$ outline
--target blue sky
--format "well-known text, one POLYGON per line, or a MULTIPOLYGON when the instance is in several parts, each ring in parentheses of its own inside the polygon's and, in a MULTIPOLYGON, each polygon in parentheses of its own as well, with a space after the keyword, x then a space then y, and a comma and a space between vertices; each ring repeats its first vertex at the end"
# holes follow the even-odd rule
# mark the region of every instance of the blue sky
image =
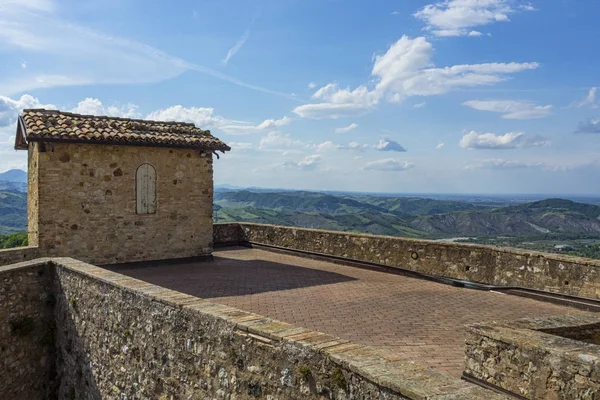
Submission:
POLYGON ((12 150, 17 114, 24 108, 46 107, 83 113, 193 122, 228 143, 234 149, 215 162, 215 183, 243 186, 387 192, 600 194, 600 73, 600 25, 600 2, 585 0, 466 0, 414 1, 320 0, 178 1, 176 7, 169 3, 128 0, 59 1, 45 0, 0 0, 0 171, 26 167, 26 153, 12 150))

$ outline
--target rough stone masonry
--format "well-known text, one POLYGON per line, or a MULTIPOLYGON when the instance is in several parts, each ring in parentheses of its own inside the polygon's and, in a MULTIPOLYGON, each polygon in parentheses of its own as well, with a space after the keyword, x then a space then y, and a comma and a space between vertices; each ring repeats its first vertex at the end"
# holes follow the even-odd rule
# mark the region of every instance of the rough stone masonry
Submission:
POLYGON ((0 268, 0 308, 11 324, 0 329, 0 344, 6 347, 0 359, 1 376, 0 399, 224 399, 229 400, 270 399, 357 399, 500 400, 504 397, 414 363, 388 360, 372 348, 187 295, 137 280, 69 258, 39 259, 0 268))

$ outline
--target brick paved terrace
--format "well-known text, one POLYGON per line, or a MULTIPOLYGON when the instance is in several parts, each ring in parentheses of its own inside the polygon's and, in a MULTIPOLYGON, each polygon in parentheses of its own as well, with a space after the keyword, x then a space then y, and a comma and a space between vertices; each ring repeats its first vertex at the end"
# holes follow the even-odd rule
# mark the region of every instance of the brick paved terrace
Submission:
POLYGON ((392 359, 410 360, 433 367, 457 377, 463 372, 465 325, 478 322, 511 320, 527 317, 539 317, 582 312, 574 309, 509 295, 453 287, 428 281, 256 249, 233 247, 214 251, 215 261, 180 264, 123 265, 111 268, 120 273, 181 292, 262 315, 299 326, 317 330, 345 339, 380 348, 383 354, 392 359))

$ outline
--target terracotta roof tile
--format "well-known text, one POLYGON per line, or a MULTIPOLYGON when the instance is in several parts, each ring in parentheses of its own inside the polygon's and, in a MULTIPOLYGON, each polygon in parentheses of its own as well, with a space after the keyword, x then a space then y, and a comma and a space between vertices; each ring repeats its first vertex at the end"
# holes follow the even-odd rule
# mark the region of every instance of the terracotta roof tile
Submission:
POLYGON ((22 119, 26 137, 28 141, 42 140, 51 142, 70 141, 111 144, 116 145, 155 145, 167 147, 177 147, 194 148, 215 151, 230 151, 230 147, 212 135, 209 130, 203 130, 190 123, 141 120, 102 116, 82 115, 55 110, 35 109, 25 109, 22 114, 22 119))

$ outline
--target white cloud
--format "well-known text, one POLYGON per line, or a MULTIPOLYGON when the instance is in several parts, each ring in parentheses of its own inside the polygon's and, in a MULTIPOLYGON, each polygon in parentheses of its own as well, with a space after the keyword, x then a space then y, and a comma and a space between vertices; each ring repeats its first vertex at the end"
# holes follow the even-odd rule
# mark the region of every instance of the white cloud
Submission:
POLYGON ((314 169, 317 165, 321 163, 322 159, 320 155, 310 155, 312 156, 308 156, 301 160, 297 163, 298 168, 306 170, 307 169, 314 169))
POLYGON ((290 135, 277 131, 272 131, 265 136, 261 138, 259 145, 259 149, 263 150, 268 149, 275 149, 295 147, 306 147, 306 143, 301 141, 292 139, 290 135))
POLYGON ((551 113, 552 105, 539 106, 532 102, 508 100, 473 100, 462 103, 462 104, 477 110, 503 113, 502 118, 507 119, 531 119, 544 118, 552 114, 551 113))
POLYGON ((425 106, 426 104, 426 102, 423 102, 415 104, 412 106, 415 108, 421 108, 425 106))
POLYGON ((308 85, 309 90, 310 89, 313 89, 317 87, 317 84, 313 82, 310 82, 308 85))
POLYGON ((375 149, 379 151, 387 151, 402 152, 406 152, 406 149, 397 142, 390 139, 384 138, 379 140, 379 144, 375 146, 375 149))
POLYGON ((468 33, 468 36, 472 37, 476 37, 484 35, 481 32, 473 30, 468 33))
POLYGON ((363 151, 366 150, 370 148, 370 146, 366 144, 361 144, 357 142, 352 142, 347 145, 348 146, 344 146, 341 148, 346 149, 359 151, 363 151))
POLYGON ((512 149, 530 147, 542 147, 550 144, 551 143, 541 137, 528 137, 522 132, 510 132, 503 135, 497 135, 493 133, 479 133, 474 130, 463 136, 460 141, 459 146, 465 149, 512 149))
POLYGON ((461 88, 492 85, 509 79, 507 75, 538 68, 539 64, 534 62, 526 63, 494 63, 457 65, 441 68, 434 67, 431 61, 433 47, 423 36, 414 39, 404 36, 388 48, 386 53, 375 57, 371 74, 376 85, 371 90, 364 84, 354 89, 348 88, 340 89, 337 83, 329 83, 316 91, 312 97, 322 102, 302 105, 294 109, 295 113, 305 118, 338 118, 363 114, 374 108, 383 98, 391 102, 400 102, 411 96, 426 96, 439 95, 461 88))
POLYGON ((160 109, 152 112, 145 117, 149 120, 168 121, 189 122, 193 123, 198 127, 202 129, 213 128, 227 125, 232 123, 232 121, 220 116, 214 115, 214 109, 209 107, 184 107, 181 105, 176 105, 164 109, 160 109))
POLYGON ((320 144, 316 145, 316 152, 320 153, 333 150, 337 150, 340 146, 335 144, 331 141, 327 141, 320 144))
POLYGON ((445 145, 444 143, 438 143, 438 144, 435 148, 438 150, 442 149, 445 145))
POLYGON ((219 129, 226 133, 231 134, 245 134, 263 131, 276 128, 287 125, 292 122, 292 118, 285 116, 279 120, 271 119, 267 119, 257 125, 248 125, 230 124, 219 127, 219 129))
POLYGON ((254 90, 289 98, 289 94, 277 92, 256 85, 252 85, 218 71, 191 63, 140 42, 100 32, 80 25, 75 21, 61 19, 54 1, 46 0, 29 0, 25 1, 3 0, 0 4, 0 47, 12 51, 16 49, 25 55, 31 54, 44 57, 45 62, 37 64, 17 73, 9 71, 0 77, 0 93, 11 95, 35 89, 65 86, 100 84, 134 84, 159 82, 173 78, 186 71, 197 71, 234 84, 254 90))
POLYGON ((351 124, 345 127, 335 129, 335 133, 346 133, 357 128, 359 126, 355 123, 351 123, 351 124))
POLYGON ((316 91, 312 97, 319 100, 324 100, 324 102, 318 103, 306 104, 295 108, 294 112, 298 115, 304 118, 320 119, 325 118, 332 118, 334 119, 359 115, 374 107, 379 101, 375 92, 371 92, 364 86, 360 86, 352 91, 350 88, 340 89, 336 83, 329 83, 316 91))
POLYGON ((370 146, 366 144, 361 144, 357 142, 352 142, 347 145, 334 144, 332 141, 327 141, 320 144, 314 146, 316 150, 316 152, 321 153, 329 151, 338 150, 347 150, 360 151, 364 151, 370 148, 370 146))
POLYGON ((242 142, 229 142, 228 145, 234 150, 246 150, 254 148, 253 144, 252 143, 242 142))
POLYGON ((598 87, 592 87, 589 91, 587 96, 582 100, 571 104, 570 107, 584 107, 588 106, 592 108, 596 108, 600 107, 600 105, 597 101, 596 98, 598 87))
POLYGON ((76 113, 87 115, 97 115, 102 116, 104 115, 114 117, 135 118, 139 118, 138 108, 136 105, 130 104, 120 107, 116 106, 111 106, 105 107, 99 99, 87 98, 78 103, 78 105, 69 111, 76 113))
POLYGON ((600 134, 600 119, 589 119, 580 123, 578 129, 574 132, 577 133, 585 133, 600 134))
POLYGON ((56 109, 56 106, 49 104, 43 104, 36 98, 27 94, 23 94, 18 100, 14 100, 9 97, 4 96, 0 96, 0 127, 10 126, 16 124, 18 116, 23 109, 35 108, 56 109))
POLYGON ((392 171, 402 171, 410 169, 414 167, 414 164, 406 161, 402 162, 396 160, 392 158, 385 159, 369 162, 364 166, 364 170, 392 171))
POLYGON ((505 22, 509 21, 509 15, 519 11, 532 11, 536 10, 530 4, 524 5, 512 6, 517 2, 512 0, 444 0, 437 3, 431 4, 425 6, 414 14, 415 17, 423 21, 426 25, 424 29, 431 32, 437 36, 462 36, 466 35, 473 36, 473 32, 480 33, 469 28, 487 25, 496 22, 505 22))
POLYGON ((222 65, 227 65, 229 61, 242 47, 248 39, 250 35, 250 29, 248 29, 238 40, 234 46, 228 50, 227 54, 223 60, 221 62, 222 65))
POLYGON ((20 65, 22 69, 26 69, 27 67, 27 63, 24 61, 22 61, 20 65))

